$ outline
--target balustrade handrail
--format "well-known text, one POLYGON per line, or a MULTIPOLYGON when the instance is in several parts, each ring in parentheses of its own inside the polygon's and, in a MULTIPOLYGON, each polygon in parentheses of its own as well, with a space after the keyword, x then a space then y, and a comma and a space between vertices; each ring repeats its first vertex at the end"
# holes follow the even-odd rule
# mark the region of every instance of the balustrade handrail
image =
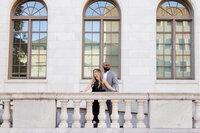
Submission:
POLYGON ((0 93, 0 100, 8 100, 12 99, 19 100, 42 100, 40 99, 47 100, 54 100, 52 99, 63 100, 67 99, 74 100, 81 100, 79 99, 86 100, 91 100, 95 99, 104 100, 108 99, 119 100, 125 99, 128 100, 138 100, 136 99, 145 100, 200 100, 200 93, 152 93, 131 93, 133 92, 128 93, 124 93, 118 92, 120 93, 112 92, 101 92, 81 93, 77 92, 71 93, 66 92, 62 93, 58 92, 57 93, 49 92, 40 93, 32 92, 34 93, 28 92, 24 93, 18 92, 11 92, 7 93, 0 93))

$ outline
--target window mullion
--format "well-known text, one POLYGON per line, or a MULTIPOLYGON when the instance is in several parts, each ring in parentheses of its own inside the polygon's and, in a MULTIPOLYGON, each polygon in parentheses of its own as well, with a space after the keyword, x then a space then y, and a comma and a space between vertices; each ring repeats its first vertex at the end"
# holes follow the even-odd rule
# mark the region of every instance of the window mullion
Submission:
POLYGON ((101 37, 100 42, 100 64, 99 65, 101 66, 99 66, 102 71, 103 71, 102 68, 103 62, 104 56, 103 58, 104 54, 104 49, 103 51, 104 47, 104 23, 103 18, 101 18, 100 23, 101 23, 101 27, 99 28, 101 28, 100 35, 100 39, 101 37))
POLYGON ((32 49, 31 44, 31 39, 32 41, 31 37, 32 38, 31 34, 32 32, 32 27, 31 29, 32 25, 32 22, 30 18, 29 20, 29 24, 28 29, 29 27, 28 32, 28 52, 27 57, 28 55, 28 59, 27 62, 28 60, 27 67, 27 78, 30 79, 31 77, 31 47, 32 49))
POLYGON ((173 64, 172 69, 172 77, 173 75, 172 79, 176 79, 176 23, 175 19, 173 19, 172 24, 172 53, 173 51, 172 56, 172 66, 173 64))

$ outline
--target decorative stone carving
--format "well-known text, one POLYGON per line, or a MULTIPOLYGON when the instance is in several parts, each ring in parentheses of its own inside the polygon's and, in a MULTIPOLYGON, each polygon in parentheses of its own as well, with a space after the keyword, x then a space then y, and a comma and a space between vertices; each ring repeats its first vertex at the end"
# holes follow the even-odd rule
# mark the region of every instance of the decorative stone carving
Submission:
POLYGON ((137 128, 146 128, 145 124, 144 123, 145 114, 144 116, 144 111, 143 107, 144 109, 144 104, 145 100, 137 100, 138 104, 138 113, 136 117, 137 117, 137 122, 138 120, 137 124, 137 128))
POLYGON ((106 118, 105 109, 105 104, 106 100, 98 100, 100 104, 100 112, 98 118, 99 116, 99 121, 100 121, 98 125, 99 128, 106 128, 106 123, 105 122, 106 118))
POLYGON ((74 109, 74 113, 73 118, 74 122, 72 126, 74 128, 80 128, 81 127, 80 122, 81 115, 80 114, 80 100, 76 100, 72 101, 74 102, 74 107, 75 105, 74 109))
POLYGON ((0 126, 3 128, 9 128, 11 125, 9 121, 10 119, 10 100, 3 100, 4 104, 4 112, 2 117, 3 119, 3 124, 0 126))
POLYGON ((119 100, 112 100, 112 113, 111 117, 112 119, 111 128, 119 128, 119 124, 118 121, 119 117, 118 112, 118 104, 119 100))
POLYGON ((61 116, 60 114, 61 123, 59 124, 59 128, 68 128, 68 126, 67 122, 66 122, 68 117, 67 110, 67 104, 68 100, 62 100, 60 101, 61 103, 61 116))
POLYGON ((126 105, 125 110, 124 121, 125 119, 124 128, 132 128, 133 127, 131 122, 132 118, 131 111, 131 106, 132 100, 125 100, 126 105))
POLYGON ((87 108, 86 121, 85 128, 93 128, 93 124, 92 121, 93 117, 92 110, 92 106, 93 100, 86 100, 87 104, 87 108))

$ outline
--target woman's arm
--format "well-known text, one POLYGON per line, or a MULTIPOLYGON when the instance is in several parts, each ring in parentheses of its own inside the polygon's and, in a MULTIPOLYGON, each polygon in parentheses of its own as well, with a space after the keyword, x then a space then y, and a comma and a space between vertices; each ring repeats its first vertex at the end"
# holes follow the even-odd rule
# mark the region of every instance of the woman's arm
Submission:
POLYGON ((91 81, 86 88, 82 91, 79 92, 86 92, 90 89, 92 85, 92 81, 91 81))
POLYGON ((103 79, 103 81, 106 87, 110 90, 116 92, 118 92, 118 90, 116 90, 109 85, 107 81, 103 79))

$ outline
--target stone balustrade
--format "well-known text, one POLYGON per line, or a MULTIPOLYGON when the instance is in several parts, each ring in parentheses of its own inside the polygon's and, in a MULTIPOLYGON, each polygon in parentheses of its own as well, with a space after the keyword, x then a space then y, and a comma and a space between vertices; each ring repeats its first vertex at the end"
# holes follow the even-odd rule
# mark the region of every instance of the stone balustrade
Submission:
MULTIPOLYGON (((106 104, 106 100, 110 99, 113 105, 111 119, 112 119, 111 128, 120 128, 118 121, 119 120, 118 109, 119 100, 123 100, 125 104, 125 108, 124 121, 123 128, 133 128, 132 121, 133 119, 131 110, 132 102, 136 101, 137 105, 136 128, 144 128, 151 127, 151 125, 145 125, 144 121, 145 117, 144 110, 144 104, 146 101, 149 105, 153 101, 185 101, 190 102, 195 104, 194 109, 192 107, 188 110, 194 110, 194 120, 193 128, 200 128, 200 94, 194 93, 110 93, 97 93, 0 93, 0 98, 3 102, 3 116, 2 114, 3 123, 1 124, 1 128, 12 128, 10 120, 11 115, 10 102, 18 100, 41 100, 39 101, 48 100, 53 100, 61 102, 61 110, 59 128, 68 128, 67 118, 68 120, 67 106, 69 101, 73 101, 74 112, 73 115, 73 121, 72 128, 81 128, 80 121, 81 116, 80 113, 80 105, 82 100, 86 102, 85 128, 93 128, 93 124, 92 121, 93 117, 92 110, 92 106, 93 100, 99 100, 100 106, 99 116, 99 121, 98 128, 107 128, 105 120, 106 120, 106 115, 105 110, 106 104)), ((151 109, 153 106, 148 105, 151 109)), ((192 121, 188 122, 192 125, 192 121)), ((154 110, 150 110, 149 113, 150 113, 154 110)), ((152 116, 148 114, 148 117, 152 116)), ((179 111, 184 111, 183 109, 179 111)), ((15 104, 12 105, 15 106, 15 104)))

